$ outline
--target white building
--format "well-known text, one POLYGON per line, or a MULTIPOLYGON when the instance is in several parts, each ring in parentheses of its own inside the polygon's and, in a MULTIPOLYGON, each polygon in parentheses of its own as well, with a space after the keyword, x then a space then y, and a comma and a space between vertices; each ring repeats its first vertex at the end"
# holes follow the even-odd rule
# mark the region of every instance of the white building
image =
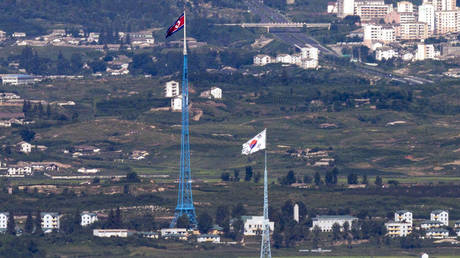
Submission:
POLYGON ((14 32, 12 35, 13 38, 22 38, 26 37, 26 33, 22 32, 14 32))
POLYGON ((86 226, 91 224, 97 221, 98 221, 97 215, 96 213, 86 212, 82 212, 81 215, 81 226, 86 226))
POLYGON ((414 12, 414 7, 412 3, 408 1, 402 1, 397 3, 397 12, 402 13, 409 13, 414 12))
POLYGON ((164 93, 166 98, 171 98, 180 95, 179 83, 176 81, 167 81, 165 85, 165 89, 164 93))
POLYGON ((394 217, 395 222, 405 222, 410 224, 411 226, 413 223, 413 216, 412 212, 405 210, 399 210, 395 212, 394 217))
POLYGON ((460 9, 456 10, 436 11, 435 12, 435 33, 439 35, 450 33, 455 33, 460 31, 460 9))
POLYGON ((218 235, 204 234, 200 234, 202 235, 197 236, 197 242, 200 243, 212 243, 216 244, 220 243, 220 236, 218 235))
POLYGON ((430 220, 425 220, 427 221, 423 221, 420 225, 420 228, 426 230, 434 228, 439 228, 443 226, 444 224, 442 222, 438 221, 430 220))
POLYGON ((432 34, 435 29, 435 18, 434 9, 433 5, 429 4, 423 4, 418 7, 418 21, 421 22, 428 24, 429 29, 431 33, 432 34))
POLYGON ((362 22, 363 21, 367 21, 383 19, 390 13, 393 11, 393 6, 390 4, 384 4, 384 1, 372 1, 368 0, 366 1, 362 1, 356 2, 355 9, 355 15, 360 16, 362 22))
POLYGON ((0 212, 0 233, 5 232, 6 232, 9 218, 9 212, 0 212))
POLYGON ((1 41, 5 40, 6 36, 6 32, 1 30, 0 31, 0 41, 1 41))
POLYGON ((302 59, 302 61, 300 65, 301 68, 306 69, 312 69, 317 68, 319 64, 318 63, 318 59, 313 59, 309 58, 311 59, 302 59))
POLYGON ((423 22, 409 22, 407 23, 402 23, 398 25, 400 26, 396 26, 396 37, 401 40, 420 40, 428 38, 431 34, 431 31, 429 30, 429 26, 427 23, 423 22))
POLYGON ((376 50, 376 60, 380 61, 398 57, 398 52, 390 48, 382 48, 376 50))
POLYGON ((426 232, 426 237, 429 238, 439 239, 446 238, 449 236, 449 231, 443 228, 431 228, 433 229, 428 229, 426 232))
POLYGON ((391 26, 386 26, 371 24, 365 24, 363 25, 364 29, 364 33, 363 40, 365 44, 371 46, 372 42, 377 41, 381 42, 386 43, 394 42, 396 38, 395 35, 395 29, 391 26))
POLYGON ((338 3, 336 2, 328 2, 327 9, 327 13, 332 14, 337 14, 338 12, 338 3))
POLYGON ((291 55, 291 63, 293 64, 300 65, 302 61, 302 55, 298 53, 296 54, 291 55))
POLYGON ((318 48, 312 47, 303 47, 301 48, 300 49, 301 53, 301 57, 304 59, 308 59, 309 58, 314 59, 318 59, 319 53, 319 52, 318 48))
POLYGON ((31 144, 24 141, 22 141, 18 143, 19 149, 20 147, 20 152, 26 153, 27 154, 31 152, 32 150, 32 146, 31 144))
POLYGON ((460 228, 460 221, 456 221, 454 225, 454 228, 460 228))
POLYGON ((213 99, 222 99, 222 89, 221 89, 217 87, 213 87, 209 90, 205 91, 200 94, 200 97, 204 98, 213 99))
POLYGON ((346 215, 317 215, 316 217, 312 219, 313 224, 311 229, 313 229, 317 226, 319 227, 322 232, 328 232, 332 231, 332 228, 335 223, 339 224, 341 228, 341 230, 343 230, 343 226, 345 222, 348 222, 350 229, 353 223, 353 222, 358 220, 358 218, 352 216, 346 215))
POLYGON ((100 237, 118 237, 125 238, 134 234, 134 231, 126 229, 94 229, 93 232, 93 236, 100 237))
POLYGON ((7 175, 11 177, 20 177, 29 176, 33 174, 32 169, 30 166, 22 166, 16 165, 12 165, 8 167, 7 171, 7 175))
POLYGON ((386 223, 385 224, 387 232, 387 235, 391 237, 404 237, 412 233, 412 223, 403 222, 399 221, 400 222, 391 221, 386 223))
POLYGON ((276 61, 278 63, 290 64, 292 63, 292 59, 291 55, 287 54, 279 54, 278 56, 277 54, 276 61))
MULTIPOLYGON (((252 236, 261 235, 263 230, 264 221, 264 217, 262 216, 242 216, 242 218, 244 225, 244 235, 247 236, 252 236)), ((270 231, 273 232, 274 230, 274 222, 272 222, 268 221, 270 231)))
POLYGON ((96 168, 87 168, 81 167, 83 168, 80 168, 76 171, 79 173, 90 174, 94 174, 100 172, 100 170, 96 168))
POLYGON ((182 109, 182 95, 179 95, 171 99, 171 110, 174 111, 181 111, 182 109))
POLYGON ((259 54, 254 57, 253 60, 254 65, 261 66, 263 66, 272 62, 272 57, 268 55, 259 54))
POLYGON ((417 60, 434 59, 435 57, 435 50, 433 45, 431 44, 427 45, 423 44, 418 44, 417 46, 417 50, 415 58, 417 60))
POLYGON ((188 235, 187 229, 185 228, 164 228, 160 230, 160 233, 162 238, 173 237, 181 236, 182 237, 187 237, 188 235))
POLYGON ((89 42, 98 42, 100 37, 100 33, 92 32, 90 33, 89 34, 87 40, 89 42))
POLYGON ((456 228, 455 231, 456 234, 459 238, 460 236, 460 228, 456 228))
POLYGON ((35 79, 34 77, 30 75, 20 74, 4 74, 6 75, 2 75, 2 84, 4 85, 8 84, 13 85, 22 85, 31 84, 35 83, 35 79))
POLYGON ((433 221, 438 221, 442 223, 446 226, 448 226, 449 222, 449 215, 448 211, 442 210, 433 210, 430 215, 430 219, 433 221))
POLYGON ((435 8, 435 11, 444 11, 455 10, 456 8, 456 0, 432 0, 428 2, 431 2, 435 8))
POLYGON ((41 219, 41 226, 44 232, 48 231, 59 230, 60 226, 60 214, 55 212, 42 212, 40 213, 41 219))
POLYGON ((354 15, 354 9, 355 1, 353 0, 338 0, 337 3, 337 7, 338 15, 336 15, 340 18, 343 18, 350 15, 354 15))

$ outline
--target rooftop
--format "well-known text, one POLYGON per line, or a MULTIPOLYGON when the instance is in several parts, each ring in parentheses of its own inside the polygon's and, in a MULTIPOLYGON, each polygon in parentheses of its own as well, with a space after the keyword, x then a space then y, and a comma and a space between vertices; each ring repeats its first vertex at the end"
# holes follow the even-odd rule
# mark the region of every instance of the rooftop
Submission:
POLYGON ((410 213, 410 211, 406 210, 399 210, 394 213, 399 214, 409 213, 408 212, 410 213))
POLYGON ((357 220, 358 218, 348 215, 317 215, 316 217, 311 220, 316 220, 348 220, 357 220))
POLYGON ((430 213, 435 214, 439 214, 443 212, 449 213, 447 212, 449 211, 443 210, 435 210, 430 213))
POLYGON ((427 232, 446 232, 448 233, 449 231, 447 229, 441 228, 431 228, 433 229, 428 229, 427 232))

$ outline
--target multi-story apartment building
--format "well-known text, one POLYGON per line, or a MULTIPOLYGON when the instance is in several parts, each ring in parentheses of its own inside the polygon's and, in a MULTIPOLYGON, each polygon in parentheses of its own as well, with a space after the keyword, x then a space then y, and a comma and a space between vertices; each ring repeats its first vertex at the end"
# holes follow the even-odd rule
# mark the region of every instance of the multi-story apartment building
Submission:
POLYGON ((413 216, 412 212, 405 210, 399 210, 395 212, 394 217, 395 222, 402 222, 409 223, 411 226, 413 223, 413 216))
POLYGON ((427 24, 422 22, 414 22, 410 23, 402 23, 397 26, 396 27, 396 38, 402 40, 419 40, 428 38, 430 36, 429 29, 427 24))
POLYGON ((456 0, 424 0, 423 4, 424 3, 430 3, 435 7, 435 11, 444 11, 455 10, 456 8, 456 0))
POLYGON ((390 4, 387 5, 383 4, 383 5, 378 2, 371 2, 361 5, 357 5, 355 9, 356 10, 355 15, 360 16, 362 22, 363 21, 368 21, 375 20, 384 19, 386 15, 393 11, 393 6, 390 4))
POLYGON ((428 59, 434 59, 435 57, 435 50, 433 45, 431 44, 426 45, 424 44, 418 44, 417 46, 417 50, 415 58, 416 60, 420 60, 420 61, 428 59))
POLYGON ((460 32, 460 10, 450 10, 446 11, 435 11, 435 33, 439 35, 441 34, 452 33, 460 32))
POLYGON ((448 226, 449 222, 449 215, 448 211, 442 210, 433 210, 430 215, 430 219, 433 221, 438 221, 445 225, 446 226, 448 226))
POLYGON ((42 212, 40 213, 41 219, 41 225, 42 229, 46 232, 47 231, 59 230, 60 226, 60 214, 55 212, 42 212))
POLYGON ((402 1, 397 3, 397 12, 402 13, 410 13, 414 12, 414 8, 413 3, 412 3, 408 1, 402 1))
POLYGON ((350 15, 354 15, 354 4, 355 6, 354 0, 338 0, 337 3, 338 15, 336 15, 340 18, 343 18, 350 15))
POLYGON ((394 42, 396 38, 395 35, 395 31, 393 27, 391 26, 385 25, 365 24, 364 26, 363 24, 364 30, 364 36, 363 38, 364 44, 369 46, 374 42, 379 41, 377 42, 387 43, 394 42))
POLYGON ((404 237, 412 233, 412 225, 411 223, 403 222, 399 222, 391 221, 387 223, 385 223, 385 224, 387 231, 387 235, 391 237, 404 237))
POLYGON ((170 98, 180 95, 179 88, 179 83, 176 81, 167 81, 165 85, 165 92, 164 90, 165 97, 170 98))
POLYGON ((427 24, 431 33, 435 30, 435 20, 434 9, 433 5, 429 4, 423 4, 418 7, 418 20, 419 22, 423 22, 427 24))
POLYGON ((6 232, 9 218, 9 212, 0 212, 0 233, 2 232, 6 232))
POLYGON ((96 213, 86 212, 82 212, 81 215, 81 226, 86 226, 91 224, 97 221, 98 221, 97 215, 96 213))

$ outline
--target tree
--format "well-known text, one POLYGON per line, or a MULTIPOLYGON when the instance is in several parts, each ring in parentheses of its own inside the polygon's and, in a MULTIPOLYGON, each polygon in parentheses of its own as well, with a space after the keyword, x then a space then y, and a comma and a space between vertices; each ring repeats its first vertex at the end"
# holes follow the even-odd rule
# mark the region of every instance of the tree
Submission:
POLYGON ((235 219, 232 224, 233 228, 233 234, 232 238, 235 240, 239 241, 241 238, 243 232, 244 226, 244 224, 242 220, 238 218, 239 219, 235 219))
POLYGON ((281 209, 283 218, 284 219, 287 221, 293 220, 293 209, 294 205, 292 201, 290 199, 285 201, 281 209))
POLYGON ((7 226, 7 233, 11 235, 16 235, 16 226, 14 218, 14 215, 11 211, 9 214, 7 226))
POLYGON ((126 175, 126 181, 129 182, 135 183, 140 182, 140 179, 136 172, 131 172, 126 175))
POLYGON ((340 238, 341 228, 339 224, 338 223, 334 223, 332 226, 333 240, 339 240, 340 238))
POLYGON ((321 229, 317 226, 316 225, 313 229, 313 236, 312 243, 314 248, 318 248, 320 239, 320 235, 321 229))
POLYGON ((227 205, 221 205, 217 207, 216 214, 216 224, 220 225, 218 226, 222 226, 227 222, 229 215, 229 209, 227 205))
POLYGON ((244 215, 245 215, 246 211, 242 203, 238 203, 232 210, 232 217, 234 218, 238 218, 244 215))
POLYGON ((333 178, 334 176, 332 172, 333 171, 330 171, 326 173, 325 177, 325 181, 326 185, 334 185, 334 178, 333 178))
POLYGON ((27 216, 25 224, 24 229, 25 232, 31 234, 33 232, 34 224, 32 216, 33 215, 29 212, 27 216))
POLYGON ((282 247, 283 247, 283 235, 282 235, 280 230, 277 228, 275 228, 273 235, 274 247, 278 249, 282 247))
POLYGON ((347 178, 348 184, 358 184, 358 178, 357 174, 351 173, 350 173, 347 178))
POLYGON ((212 218, 208 213, 204 212, 198 218, 198 228, 200 232, 204 234, 208 232, 212 227, 213 223, 213 219, 212 218))
POLYGON ((377 176, 375 180, 375 185, 379 186, 380 188, 383 184, 383 180, 382 177, 378 176, 377 176))
POLYGON ((176 227, 179 228, 189 228, 190 226, 190 222, 189 218, 187 214, 185 214, 181 215, 177 220, 176 223, 176 227))
POLYGON ((38 235, 42 235, 43 233, 43 231, 41 225, 41 216, 40 212, 37 211, 34 223, 35 225, 35 229, 34 234, 38 235))
POLYGON ((111 209, 109 213, 108 218, 106 223, 106 227, 109 228, 113 228, 117 227, 115 225, 115 217, 113 209, 111 209))
POLYGON ((100 178, 98 177, 94 177, 92 181, 92 184, 99 184, 100 182, 100 178))
POLYGON ((230 174, 228 172, 225 172, 221 173, 221 180, 225 182, 228 181, 230 181, 230 174))
POLYGON ((296 179, 294 171, 290 170, 284 178, 283 176, 280 180, 280 183, 283 185, 290 185, 296 182, 296 179))
POLYGON ((21 138, 25 141, 28 142, 34 139, 35 136, 35 132, 34 131, 27 129, 29 128, 25 128, 20 131, 21 138))
POLYGON ((312 183, 312 177, 308 175, 304 175, 303 179, 303 183, 308 184, 312 183))
POLYGON ((233 181, 235 182, 239 182, 240 181, 239 174, 239 170, 238 169, 234 169, 233 173, 234 171, 234 176, 233 181))
POLYGON ((348 221, 345 221, 343 225, 344 232, 348 232, 350 229, 350 225, 348 221))
POLYGON ((123 224, 122 219, 122 217, 120 207, 117 207, 115 214, 114 220, 114 224, 116 228, 121 228, 123 224))
POLYGON ((245 181, 247 182, 251 181, 251 180, 253 176, 253 170, 251 166, 246 166, 245 171, 245 181))
POLYGON ((72 225, 74 229, 74 231, 78 231, 81 230, 81 214, 79 210, 80 209, 76 209, 74 213, 73 219, 72 222, 73 225, 72 225))
POLYGON ((363 175, 361 183, 364 184, 368 185, 366 184, 368 184, 368 180, 367 175, 363 175))
POLYGON ((321 177, 319 173, 320 172, 316 172, 314 176, 314 181, 315 185, 320 186, 322 183, 321 177))
POLYGON ((335 186, 338 182, 338 177, 339 171, 337 167, 334 167, 332 171, 333 179, 332 178, 332 182, 335 186))
POLYGON ((253 179, 255 184, 256 183, 260 183, 259 182, 262 176, 260 172, 258 172, 254 175, 253 179))

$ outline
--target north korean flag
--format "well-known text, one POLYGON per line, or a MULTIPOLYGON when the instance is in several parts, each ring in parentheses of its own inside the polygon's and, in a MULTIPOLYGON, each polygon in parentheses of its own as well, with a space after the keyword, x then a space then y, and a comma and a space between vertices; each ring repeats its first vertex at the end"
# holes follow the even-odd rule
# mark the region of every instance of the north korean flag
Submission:
POLYGON ((166 35, 166 39, 167 38, 183 28, 185 23, 185 17, 183 13, 176 21, 175 24, 174 24, 168 28, 166 35))

